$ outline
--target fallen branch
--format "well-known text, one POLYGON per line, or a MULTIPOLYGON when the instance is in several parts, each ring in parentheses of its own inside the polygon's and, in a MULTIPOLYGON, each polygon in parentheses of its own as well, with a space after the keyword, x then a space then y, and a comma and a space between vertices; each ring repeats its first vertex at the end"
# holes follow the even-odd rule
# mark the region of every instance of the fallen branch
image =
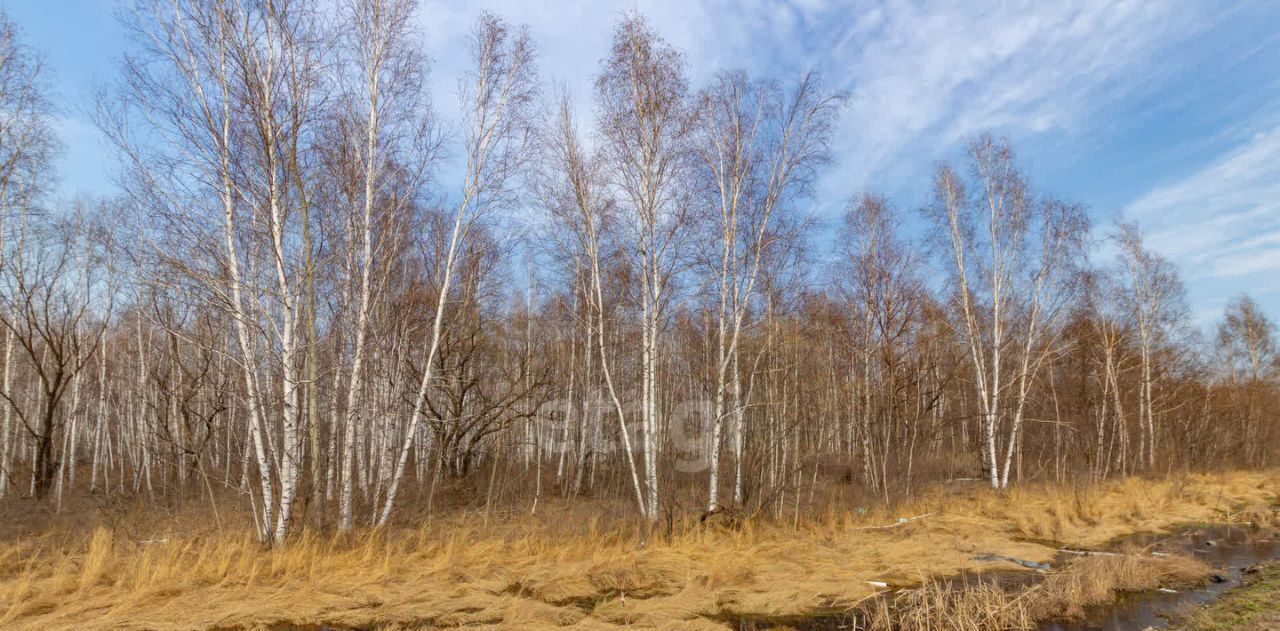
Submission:
POLYGON ((1050 568, 1050 564, 1001 555, 987 554, 980 554, 972 557, 974 560, 989 561, 1008 561, 1027 568, 1042 571, 1048 571, 1050 568))
MULTIPOLYGON (((1056 550, 1058 552, 1082 556, 1106 556, 1110 557, 1127 556, 1135 556, 1142 557, 1142 554, 1128 555, 1114 552, 1087 550, 1080 550, 1061 548, 1056 550)), ((1152 557, 1156 557, 1161 558, 1170 556, 1166 553, 1157 551, 1152 551, 1147 554, 1152 557)))
POLYGON ((1112 557, 1119 556, 1125 556, 1118 553, 1101 551, 1083 550, 1079 550, 1063 548, 1059 548, 1056 552, 1071 554, 1081 556, 1108 556, 1112 557))
POLYGON ((937 514, 934 512, 924 514, 908 518, 901 518, 895 523, 887 525, 880 525, 866 526, 853 529, 855 530, 888 529, 902 525, 937 514))

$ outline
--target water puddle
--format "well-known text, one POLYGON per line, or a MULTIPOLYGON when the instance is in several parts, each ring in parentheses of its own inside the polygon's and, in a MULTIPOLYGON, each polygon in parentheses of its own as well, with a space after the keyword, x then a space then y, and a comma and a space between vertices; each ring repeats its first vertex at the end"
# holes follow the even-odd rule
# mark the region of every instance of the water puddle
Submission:
POLYGON ((1168 616, 1180 610, 1214 600, 1227 590, 1242 585, 1245 570, 1255 564, 1280 558, 1280 541, 1273 532, 1259 532, 1244 526, 1230 525, 1215 525, 1184 530, 1174 534, 1135 534, 1118 541, 1116 547, 1145 549, 1158 553, 1177 553, 1194 555, 1210 564, 1215 572, 1211 581, 1204 586, 1172 592, 1158 590, 1120 595, 1115 603, 1090 609, 1082 619, 1067 621, 1050 621, 1039 624, 1038 631, 1116 631, 1167 627, 1168 616))
POLYGON ((817 613, 811 614, 783 615, 726 614, 713 618, 730 626, 739 631, 764 631, 778 629, 798 631, 836 631, 847 630, 851 631, 859 629, 857 614, 852 612, 841 612, 839 613, 817 613))

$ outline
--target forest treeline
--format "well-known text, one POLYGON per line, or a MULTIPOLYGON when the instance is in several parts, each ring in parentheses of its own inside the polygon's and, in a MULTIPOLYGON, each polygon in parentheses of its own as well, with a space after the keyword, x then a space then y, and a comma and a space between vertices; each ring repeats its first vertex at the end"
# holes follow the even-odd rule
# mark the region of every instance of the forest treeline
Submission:
POLYGON ((1209 339, 1197 332, 1175 264, 1148 248, 1136 223, 1092 227, 1085 207, 1034 187, 1004 140, 979 135, 959 162, 940 164, 918 187, 923 208, 903 208, 872 192, 848 199, 836 239, 825 238, 813 215, 815 194, 847 96, 813 74, 779 78, 726 70, 694 85, 687 59, 637 14, 620 17, 597 71, 590 102, 577 103, 537 70, 537 47, 526 30, 484 13, 470 31, 468 70, 457 79, 457 119, 440 117, 428 95, 429 69, 414 1, 138 0, 123 16, 132 51, 92 109, 115 154, 120 194, 105 200, 65 202, 53 195, 58 113, 41 60, 10 19, 0 20, 0 345, 0 496, 35 496, 60 508, 87 495, 240 496, 263 540, 281 542, 304 526, 385 525, 410 502, 418 515, 468 502, 536 511, 541 498, 626 505, 642 524, 679 511, 743 510, 788 517, 835 502, 890 502, 929 482, 976 479, 997 489, 1029 480, 1081 481, 1193 468, 1266 466, 1277 456, 1275 327, 1249 297, 1233 300, 1209 339))

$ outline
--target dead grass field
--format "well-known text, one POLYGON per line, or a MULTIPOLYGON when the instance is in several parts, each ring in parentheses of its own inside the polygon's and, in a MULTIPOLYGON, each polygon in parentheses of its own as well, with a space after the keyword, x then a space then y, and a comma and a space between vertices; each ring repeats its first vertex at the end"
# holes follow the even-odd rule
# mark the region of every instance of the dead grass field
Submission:
MULTIPOLYGON (((348 537, 307 532, 282 549, 265 550, 243 529, 184 519, 13 537, 0 544, 0 627, 11 629, 252 629, 284 624, 392 629, 467 626, 486 628, 614 628, 723 629, 725 613, 788 615, 858 605, 880 590, 867 581, 938 587, 911 591, 920 599, 968 599, 930 579, 971 570, 1016 569, 1015 564, 973 560, 975 554, 996 554, 1043 562, 1054 557, 1053 542, 1091 548, 1130 532, 1162 530, 1178 523, 1271 519, 1280 482, 1280 470, 1184 476, 1158 481, 1134 479, 1085 488, 1027 485, 1005 492, 941 485, 908 504, 862 514, 833 512, 797 525, 750 521, 737 529, 707 529, 690 520, 638 550, 634 528, 599 525, 577 507, 544 502, 537 517, 521 516, 482 528, 477 515, 460 514, 412 529, 357 533, 348 537), (888 528, 873 528, 925 513, 930 516, 888 528)), ((1202 569, 1090 557, 1052 574, 1020 616, 1067 615, 1120 589, 1140 588, 1171 577, 1190 577, 1202 569)))

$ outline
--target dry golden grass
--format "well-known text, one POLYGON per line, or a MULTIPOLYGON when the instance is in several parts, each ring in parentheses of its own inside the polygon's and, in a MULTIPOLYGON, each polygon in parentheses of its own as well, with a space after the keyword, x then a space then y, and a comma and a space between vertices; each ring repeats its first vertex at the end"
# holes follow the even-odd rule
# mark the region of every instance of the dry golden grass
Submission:
POLYGON ((891 599, 880 599, 867 609, 865 627, 870 631, 890 631, 947 629, 958 631, 984 631, 1032 628, 1035 621, 1029 603, 1028 592, 1014 594, 989 583, 962 584, 944 580, 929 579, 917 588, 904 590, 891 599))
POLYGON ((1034 618, 1074 618, 1082 615, 1087 607, 1111 603, 1118 592, 1142 591, 1158 587, 1198 582, 1212 572, 1213 568, 1200 559, 1184 556, 1155 557, 1135 555, 1112 557, 1089 557, 1074 561, 1065 570, 1051 574, 1044 583, 1038 586, 1031 599, 1031 613, 1034 618))
POLYGON ((901 590, 892 598, 879 599, 866 609, 865 627, 870 631, 889 631, 951 629, 957 631, 1021 630, 1034 628, 1036 621, 1048 619, 1068 619, 1083 616, 1086 608, 1112 602, 1118 593, 1147 590, 1162 586, 1200 581, 1213 570, 1199 559, 1180 556, 1159 557, 1128 555, 1081 558, 1053 571, 1046 579, 1025 589, 1006 589, 988 582, 926 579, 919 587, 901 590))
MULTIPOLYGON (((432 521, 420 528, 335 536, 305 532, 281 549, 265 550, 243 529, 214 530, 209 526, 154 532, 99 529, 87 534, 52 533, 0 543, 0 627, 8 629, 164 629, 263 628, 280 622, 395 629, 464 626, 499 628, 725 628, 717 619, 727 612, 786 615, 863 603, 878 590, 867 580, 907 586, 958 572, 1017 568, 1013 564, 973 560, 974 554, 996 554, 1037 561, 1051 560, 1055 549, 1035 540, 1052 540, 1076 546, 1098 546, 1124 533, 1160 530, 1178 522, 1204 522, 1269 514, 1280 471, 1185 476, 1166 481, 1128 480, 1085 489, 1029 485, 1005 492, 940 487, 906 505, 860 514, 834 512, 798 526, 753 521, 736 530, 704 529, 690 521, 638 550, 633 528, 597 526, 578 506, 543 504, 538 518, 519 518, 483 529, 473 514, 432 521), (924 513, 933 515, 891 528, 865 528, 924 513)), ((1019 604, 1021 615, 1069 614, 1120 589, 1135 589, 1194 571, 1127 557, 1088 558, 1079 562, 1080 572, 1056 572, 1045 582, 1036 601, 1019 604)), ((982 595, 916 591, 923 602, 957 602, 953 609, 971 606, 962 600, 982 595)))

